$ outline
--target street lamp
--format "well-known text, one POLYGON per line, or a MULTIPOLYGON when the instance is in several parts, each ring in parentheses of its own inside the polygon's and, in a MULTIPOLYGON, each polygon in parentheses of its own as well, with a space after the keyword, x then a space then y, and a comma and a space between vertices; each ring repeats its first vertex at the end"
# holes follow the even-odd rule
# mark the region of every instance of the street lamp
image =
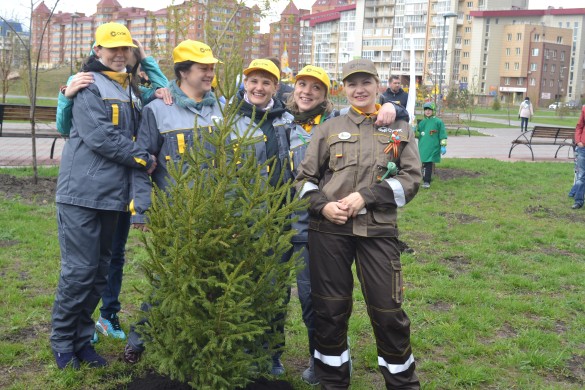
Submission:
POLYGON ((75 11, 71 16, 71 25, 70 36, 71 42, 70 47, 71 45, 70 52, 70 73, 73 74, 73 67, 74 47, 74 21, 75 19, 81 17, 75 11))
POLYGON ((445 38, 446 22, 447 18, 458 17, 457 13, 449 12, 442 15, 444 20, 443 27, 442 35, 441 58, 441 70, 439 76, 439 91, 438 91, 440 98, 440 103, 437 107, 437 113, 440 113, 440 108, 442 105, 442 83, 444 64, 444 56, 445 38))
POLYGON ((559 72, 559 79, 557 93, 556 106, 557 114, 560 109, 561 103, 561 93, 565 90, 561 87, 563 86, 564 76, 564 70, 568 68, 566 67, 560 67, 559 72))

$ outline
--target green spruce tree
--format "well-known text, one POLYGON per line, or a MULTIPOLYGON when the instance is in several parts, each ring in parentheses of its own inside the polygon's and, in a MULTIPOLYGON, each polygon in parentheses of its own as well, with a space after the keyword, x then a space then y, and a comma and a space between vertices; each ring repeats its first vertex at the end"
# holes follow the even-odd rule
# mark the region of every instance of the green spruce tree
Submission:
MULTIPOLYGON (((160 372, 199 389, 230 389, 244 385, 269 370, 270 359, 276 345, 283 343, 278 332, 273 332, 275 317, 287 309, 285 304, 297 265, 296 258, 282 263, 283 254, 291 248, 290 240, 295 231, 290 230, 291 214, 305 203, 291 196, 291 182, 275 187, 269 186, 266 174, 272 161, 262 165, 255 158, 252 145, 255 141, 246 135, 234 139, 233 126, 239 108, 229 104, 224 107, 224 118, 216 120, 216 126, 194 138, 192 150, 184 154, 184 164, 170 169, 170 177, 173 183, 165 192, 155 188, 152 206, 148 214, 150 234, 143 236, 149 257, 141 263, 151 285, 145 298, 154 305, 147 314, 148 322, 141 330, 147 341, 148 354, 160 372)), ((235 91, 235 76, 242 69, 240 64, 226 64, 222 72, 230 82, 220 87, 230 97, 235 91)))

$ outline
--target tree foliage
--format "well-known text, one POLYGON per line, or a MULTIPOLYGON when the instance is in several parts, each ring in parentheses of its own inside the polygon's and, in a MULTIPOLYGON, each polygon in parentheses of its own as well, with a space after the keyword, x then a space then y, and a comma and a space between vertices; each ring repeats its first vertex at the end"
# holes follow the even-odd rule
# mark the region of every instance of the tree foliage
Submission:
MULTIPOLYGON (((290 215, 304 203, 291 197, 291 184, 287 183, 277 188, 270 186, 265 173, 270 164, 259 164, 254 155, 251 136, 233 137, 233 126, 238 117, 236 104, 224 107, 224 119, 216 121, 215 131, 205 131, 193 140, 193 148, 178 165, 171 164, 170 179, 173 184, 164 191, 155 188, 152 207, 149 213, 149 227, 153 234, 143 237, 149 257, 141 264, 151 285, 146 295, 154 305, 147 315, 150 324, 141 329, 148 341, 148 350, 159 371, 199 389, 228 389, 244 385, 268 370, 270 359, 277 345, 282 343, 282 334, 273 331, 277 314, 285 312, 290 284, 298 261, 281 262, 282 257, 291 247, 290 240, 294 232, 290 227, 290 215)), ((224 72, 233 76, 241 65, 227 64, 224 72)), ((230 82, 224 89, 229 90, 236 83, 230 82)))

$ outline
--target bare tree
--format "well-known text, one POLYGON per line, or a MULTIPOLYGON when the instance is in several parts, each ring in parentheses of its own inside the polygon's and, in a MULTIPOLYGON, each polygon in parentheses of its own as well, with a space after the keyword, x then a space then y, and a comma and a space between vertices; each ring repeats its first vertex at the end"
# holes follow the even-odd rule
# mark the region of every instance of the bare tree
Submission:
MULTIPOLYGON (((26 56, 25 65, 28 75, 28 83, 30 87, 28 92, 30 104, 30 108, 29 119, 31 126, 32 154, 33 164, 33 183, 37 185, 38 179, 38 170, 36 144, 36 123, 35 119, 36 105, 38 74, 40 59, 43 47, 43 43, 47 29, 50 23, 55 10, 60 0, 55 0, 54 4, 50 9, 50 14, 43 22, 38 47, 33 48, 32 44, 33 28, 33 15, 35 7, 40 1, 30 0, 30 8, 29 31, 28 37, 23 34, 18 32, 9 24, 8 25, 22 45, 26 47, 25 56, 26 56)), ((0 16, 0 19, 6 22, 4 18, 0 16)))

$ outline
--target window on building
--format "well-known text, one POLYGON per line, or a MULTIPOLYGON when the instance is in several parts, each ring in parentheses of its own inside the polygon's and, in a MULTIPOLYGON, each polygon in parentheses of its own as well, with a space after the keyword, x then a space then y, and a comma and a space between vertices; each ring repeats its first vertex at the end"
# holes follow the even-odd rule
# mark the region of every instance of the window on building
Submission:
POLYGON ((556 64, 552 64, 551 67, 551 73, 555 73, 556 68, 556 64))
POLYGON ((467 52, 463 52, 463 58, 469 58, 469 52, 465 51, 467 52))
POLYGON ((510 56, 511 54, 511 48, 506 48, 506 56, 510 56))
POLYGON ((463 43, 465 46, 469 46, 470 44, 470 39, 465 39, 463 42, 463 43))
POLYGON ((520 55, 521 53, 521 48, 517 47, 519 48, 516 48, 515 53, 516 51, 516 55, 520 55))
POLYGON ((533 71, 537 71, 537 64, 535 63, 531 63, 530 66, 530 70, 533 71))
POLYGON ((504 67, 505 70, 509 70, 510 69, 510 65, 509 62, 505 62, 504 67))
POLYGON ((547 64, 545 64, 547 63, 543 64, 543 72, 546 72, 547 70, 547 64))
POLYGON ((505 77, 504 80, 504 84, 506 85, 510 85, 510 79, 509 77, 505 77))
POLYGON ((508 34, 508 40, 511 41, 512 39, 512 34, 508 34))
POLYGON ((556 40, 556 41, 558 44, 562 44, 563 43, 563 39, 562 36, 558 36, 556 40))
POLYGON ((534 42, 539 42, 540 40, 540 34, 536 33, 535 35, 534 33, 534 42))
POLYGON ((517 33, 516 35, 516 39, 517 41, 521 41, 522 39, 522 33, 517 33))
POLYGON ((471 33, 471 27, 465 27, 465 33, 471 33))
POLYGON ((533 48, 532 51, 532 56, 539 56, 539 48, 533 48))
POLYGON ((536 80, 535 78, 531 78, 530 81, 530 85, 532 86, 536 86, 536 80))
POLYGON ((474 7, 473 6, 473 2, 471 1, 467 3, 467 7, 470 8, 474 7))
POLYGON ((516 62, 514 64, 514 70, 519 70, 519 64, 520 63, 516 62))
POLYGON ((518 79, 517 77, 517 85, 519 86, 523 86, 524 84, 524 79, 523 77, 519 77, 518 79))
POLYGON ((560 53, 560 60, 563 61, 565 60, 565 53, 566 52, 562 51, 560 53))

